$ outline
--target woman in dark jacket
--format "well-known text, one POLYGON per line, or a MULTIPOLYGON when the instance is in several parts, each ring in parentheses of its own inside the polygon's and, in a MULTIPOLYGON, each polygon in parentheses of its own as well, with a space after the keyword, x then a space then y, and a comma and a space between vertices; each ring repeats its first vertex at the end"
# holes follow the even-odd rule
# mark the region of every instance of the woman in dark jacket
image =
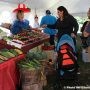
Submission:
POLYGON ((82 35, 81 37, 82 41, 83 48, 87 48, 88 46, 87 42, 89 42, 89 46, 90 44, 90 36, 88 36, 90 33, 90 28, 89 30, 90 26, 90 7, 87 13, 88 19, 88 21, 85 21, 81 29, 82 35))
POLYGON ((53 29, 58 29, 58 41, 60 39, 62 35, 66 34, 70 35, 73 39, 75 44, 76 44, 75 38, 77 34, 78 28, 79 28, 78 24, 76 20, 73 16, 69 14, 66 8, 62 6, 58 7, 57 10, 58 18, 55 24, 51 25, 45 25, 42 27, 47 27, 53 29))
MULTIPOLYGON (((88 26, 90 22, 90 7, 87 13, 88 19, 88 21, 85 21, 81 29, 82 35, 82 36, 86 36, 84 34, 85 29, 87 29, 87 25, 88 26)), ((90 28, 88 31, 86 30, 87 31, 85 32, 90 32, 90 28)))

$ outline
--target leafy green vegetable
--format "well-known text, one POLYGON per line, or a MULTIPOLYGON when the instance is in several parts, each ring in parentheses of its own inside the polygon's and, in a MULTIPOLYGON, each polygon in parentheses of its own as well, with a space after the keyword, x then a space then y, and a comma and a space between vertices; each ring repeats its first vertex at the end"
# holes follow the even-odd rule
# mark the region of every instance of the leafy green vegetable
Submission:
POLYGON ((31 59, 30 60, 34 59, 39 60, 46 59, 47 58, 47 54, 45 52, 41 51, 36 51, 38 52, 30 52, 27 54, 27 58, 31 59))
POLYGON ((8 41, 6 40, 13 40, 13 38, 9 36, 10 37, 5 36, 4 39, 4 40, 8 41))
POLYGON ((25 60, 24 60, 19 63, 19 67, 22 68, 34 69, 38 69, 42 66, 41 65, 39 60, 42 60, 47 58, 47 54, 45 52, 39 51, 35 51, 37 52, 28 52, 26 57, 25 60))

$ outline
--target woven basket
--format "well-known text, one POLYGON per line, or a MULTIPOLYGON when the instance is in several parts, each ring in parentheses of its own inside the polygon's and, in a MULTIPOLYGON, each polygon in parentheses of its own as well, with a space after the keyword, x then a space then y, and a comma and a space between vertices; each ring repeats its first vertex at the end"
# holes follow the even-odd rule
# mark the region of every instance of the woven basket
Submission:
POLYGON ((50 60, 54 60, 54 50, 44 50, 44 51, 47 55, 47 60, 52 59, 50 60))
POLYGON ((43 85, 42 87, 41 83, 34 84, 30 85, 29 83, 27 84, 23 84, 22 86, 22 90, 43 90, 43 85))
POLYGON ((47 63, 47 59, 42 59, 44 60, 39 60, 42 66, 45 66, 47 63))
POLYGON ((35 70, 25 69, 21 69, 20 73, 21 75, 21 82, 23 83, 27 83, 31 84, 38 83, 40 81, 41 75, 41 69, 35 70))

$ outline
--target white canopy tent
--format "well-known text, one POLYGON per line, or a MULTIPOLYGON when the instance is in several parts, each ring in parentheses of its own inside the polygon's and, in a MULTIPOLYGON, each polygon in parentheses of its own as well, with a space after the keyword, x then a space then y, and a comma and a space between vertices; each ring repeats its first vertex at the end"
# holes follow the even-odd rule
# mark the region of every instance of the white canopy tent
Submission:
POLYGON ((38 12, 39 11, 43 11, 47 9, 51 9, 53 12, 54 13, 55 12, 57 7, 62 5, 66 7, 69 11, 71 13, 79 13, 86 12, 90 6, 90 0, 0 0, 1 3, 2 1, 5 5, 5 3, 9 3, 11 5, 7 7, 13 6, 12 7, 16 5, 18 5, 18 3, 24 3, 33 10, 36 8, 38 12))
POLYGON ((27 14, 29 15, 28 18, 30 21, 32 23, 34 15, 35 15, 35 8, 36 10, 37 15, 41 18, 44 14, 45 16, 45 11, 46 9, 50 9, 54 16, 55 15, 57 14, 56 10, 57 12, 57 7, 60 6, 65 6, 68 10, 69 12, 75 16, 82 16, 82 17, 86 16, 86 13, 88 9, 90 6, 90 0, 0 0, 0 22, 10 22, 12 14, 12 11, 17 7, 19 3, 23 3, 30 8, 31 8, 31 12, 27 14))

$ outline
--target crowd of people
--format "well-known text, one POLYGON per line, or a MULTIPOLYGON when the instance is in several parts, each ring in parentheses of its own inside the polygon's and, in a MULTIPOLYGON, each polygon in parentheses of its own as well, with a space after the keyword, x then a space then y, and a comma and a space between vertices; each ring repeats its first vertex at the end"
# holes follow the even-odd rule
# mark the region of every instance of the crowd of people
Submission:
MULTIPOLYGON (((54 42, 54 38, 57 33, 58 39, 58 40, 60 39, 62 35, 67 34, 72 37, 75 45, 76 45, 76 41, 75 37, 76 38, 79 27, 79 26, 76 19, 72 16, 64 6, 59 6, 57 9, 57 13, 58 17, 56 19, 56 17, 52 15, 50 10, 46 10, 46 15, 42 17, 40 24, 38 22, 38 17, 39 16, 35 15, 34 20, 34 28, 33 28, 29 25, 29 21, 25 19, 24 18, 24 11, 22 10, 18 10, 16 13, 16 19, 13 23, 10 29, 11 29, 11 33, 13 34, 17 34, 21 32, 23 30, 35 30, 39 28, 40 27, 44 28, 44 33, 48 34, 49 36, 50 34, 50 41, 49 39, 50 45, 54 45, 55 44, 54 42)), ((87 14, 88 16, 88 18, 89 20, 84 23, 82 29, 81 28, 82 36, 85 37, 89 37, 90 32, 90 8, 87 14)))

